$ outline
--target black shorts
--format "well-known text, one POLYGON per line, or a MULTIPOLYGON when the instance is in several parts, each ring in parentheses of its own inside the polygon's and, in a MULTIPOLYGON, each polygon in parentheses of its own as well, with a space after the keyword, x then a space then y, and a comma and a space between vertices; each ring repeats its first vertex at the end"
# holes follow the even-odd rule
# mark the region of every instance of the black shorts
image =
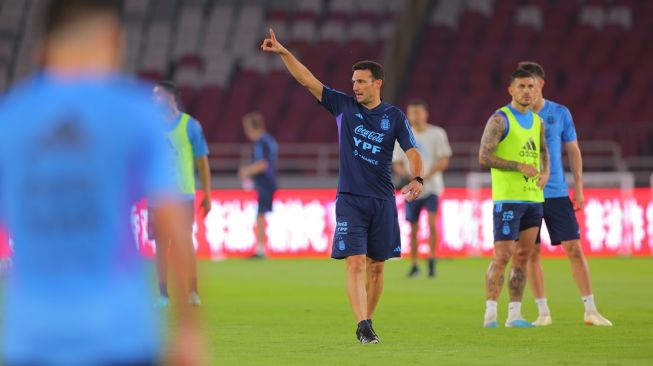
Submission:
POLYGON ((541 226, 543 211, 543 205, 540 203, 495 203, 493 212, 494 234, 494 242, 518 240, 520 232, 530 228, 541 226))
MULTIPOLYGON (((183 222, 183 226, 184 230, 188 230, 188 232, 192 232, 195 221, 195 200, 186 200, 182 206, 184 219, 183 222)), ((156 240, 157 234, 156 226, 155 226, 153 218, 154 215, 151 214, 152 210, 150 207, 148 215, 148 237, 152 240, 156 240)))
POLYGON ((424 198, 415 200, 411 202, 406 202, 406 207, 405 205, 406 212, 405 216, 407 221, 411 223, 417 223, 421 212, 424 208, 430 213, 436 213, 438 208, 438 195, 432 194, 424 198))
MULTIPOLYGON (((573 205, 569 197, 558 197, 554 198, 546 198, 543 207, 543 218, 549 233, 550 239, 552 245, 558 245, 565 241, 568 241, 580 239, 580 232, 579 225, 573 207, 573 205)), ((540 234, 538 234, 536 243, 540 244, 540 234)))
POLYGON ((258 215, 264 214, 273 211, 273 197, 276 190, 262 189, 257 190, 258 196, 258 215))
POLYGON ((395 201, 340 193, 336 200, 336 228, 331 256, 337 260, 356 255, 364 255, 378 261, 384 261, 390 258, 401 256, 401 244, 397 210, 395 201))

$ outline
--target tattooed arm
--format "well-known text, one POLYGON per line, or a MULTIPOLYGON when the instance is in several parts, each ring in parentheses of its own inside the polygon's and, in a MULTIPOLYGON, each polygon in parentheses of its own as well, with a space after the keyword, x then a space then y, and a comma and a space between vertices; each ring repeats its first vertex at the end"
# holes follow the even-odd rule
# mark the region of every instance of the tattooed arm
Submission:
POLYGON ((506 121, 504 117, 499 114, 494 114, 487 122, 483 135, 479 152, 479 163, 486 168, 490 168, 519 171, 529 177, 533 177, 537 175, 537 170, 534 166, 500 158, 495 155, 496 149, 506 128, 506 121))
POLYGON ((538 181, 538 186, 543 189, 545 187, 548 180, 550 176, 550 159, 547 145, 546 140, 545 126, 543 122, 541 122, 541 130, 540 153, 540 160, 541 170, 540 175, 538 181))

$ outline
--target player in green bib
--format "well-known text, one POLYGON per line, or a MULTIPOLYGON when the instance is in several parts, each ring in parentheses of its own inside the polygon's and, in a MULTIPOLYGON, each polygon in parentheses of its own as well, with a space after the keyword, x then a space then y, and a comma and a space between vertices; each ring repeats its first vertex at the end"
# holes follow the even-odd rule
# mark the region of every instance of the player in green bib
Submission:
POLYGON ((484 327, 497 327, 497 301, 504 282, 505 268, 512 257, 512 266, 509 279, 510 303, 506 327, 532 327, 531 323, 525 320, 521 313, 521 301, 526 281, 526 267, 529 254, 534 246, 543 214, 542 204, 544 200, 543 188, 549 178, 549 159, 543 123, 540 117, 529 109, 535 98, 536 79, 526 70, 517 70, 511 75, 509 89, 512 99, 511 103, 497 110, 487 123, 480 146, 479 161, 482 165, 491 169, 494 231, 494 251, 492 260, 486 276, 486 310, 484 320, 484 327))
POLYGON ((156 227, 149 229, 155 239, 157 251, 156 257, 160 296, 155 305, 160 308, 169 306, 167 279, 167 266, 169 249, 171 245, 181 245, 186 249, 191 270, 189 304, 199 306, 201 302, 198 291, 196 269, 196 261, 193 244, 193 227, 195 220, 195 168, 197 168, 201 182, 203 197, 201 204, 205 217, 211 209, 211 178, 208 160, 208 147, 199 122, 179 109, 180 92, 175 83, 168 81, 159 81, 154 89, 154 98, 157 103, 162 105, 167 113, 166 139, 168 144, 170 161, 168 166, 176 180, 176 192, 180 199, 184 202, 185 212, 183 223, 185 243, 175 243, 159 234, 156 227))

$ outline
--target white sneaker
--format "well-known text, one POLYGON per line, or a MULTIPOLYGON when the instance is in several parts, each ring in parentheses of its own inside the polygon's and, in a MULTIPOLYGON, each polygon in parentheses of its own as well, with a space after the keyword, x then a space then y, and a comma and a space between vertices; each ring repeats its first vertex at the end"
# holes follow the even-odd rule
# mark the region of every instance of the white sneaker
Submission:
POLYGON ((534 327, 534 325, 526 320, 525 320, 522 315, 521 317, 514 319, 510 320, 506 320, 505 327, 512 328, 530 328, 534 327))
POLYGON ((612 322, 611 322, 596 311, 596 312, 585 313, 584 316, 584 321, 586 325, 607 326, 613 326, 612 322))
POLYGON ((533 325, 537 327, 542 326, 547 326, 552 324, 552 317, 549 315, 541 315, 539 316, 538 316, 537 320, 532 323, 533 325))
POLYGON ((189 296, 189 304, 193 306, 200 306, 201 304, 201 300, 199 294, 196 292, 191 292, 191 293, 189 296))

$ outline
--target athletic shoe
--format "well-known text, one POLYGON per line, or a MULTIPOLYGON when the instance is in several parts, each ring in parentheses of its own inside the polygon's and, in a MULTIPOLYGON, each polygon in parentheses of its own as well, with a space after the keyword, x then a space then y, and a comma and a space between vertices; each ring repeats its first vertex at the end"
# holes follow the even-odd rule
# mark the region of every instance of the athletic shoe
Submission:
POLYGON ((435 267, 436 262, 435 258, 432 258, 428 260, 428 277, 434 278, 436 276, 436 272, 435 267))
POLYGON ((506 321, 505 326, 511 328, 531 328, 535 326, 532 323, 527 321, 522 318, 521 319, 517 319, 510 321, 506 321))
POLYGON ((170 302, 168 297, 162 296, 161 296, 155 301, 154 306, 154 307, 158 309, 162 309, 166 308, 170 306, 170 302))
POLYGON ((408 274, 409 279, 410 278, 418 276, 420 273, 419 267, 417 265, 413 265, 411 268, 411 269, 408 274))
POLYGON ((200 297, 198 293, 193 291, 189 296, 189 304, 193 306, 199 306, 201 305, 201 301, 200 297))
POLYGON ((374 329, 373 326, 372 319, 368 319, 368 322, 371 330, 374 335, 378 340, 380 343, 380 339, 378 335, 374 329))
POLYGON ((607 326, 613 326, 612 322, 611 322, 596 311, 595 312, 585 313, 584 316, 584 321, 586 325, 607 326))
POLYGON ((547 326, 552 324, 552 317, 549 315, 541 315, 539 316, 538 316, 537 320, 532 323, 534 326, 538 327, 543 326, 547 326))
POLYGON ((368 321, 364 320, 359 322, 357 327, 356 334, 357 340, 362 344, 378 344, 379 340, 373 331, 368 321))
POLYGON ((485 322, 483 325, 484 328, 497 328, 498 326, 497 322, 496 321, 493 321, 489 322, 485 322))

